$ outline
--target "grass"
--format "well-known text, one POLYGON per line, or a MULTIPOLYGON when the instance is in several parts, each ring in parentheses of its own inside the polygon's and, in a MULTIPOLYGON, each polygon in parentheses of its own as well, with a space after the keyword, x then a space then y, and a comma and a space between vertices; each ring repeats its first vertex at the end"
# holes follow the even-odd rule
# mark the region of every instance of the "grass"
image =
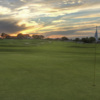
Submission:
POLYGON ((100 44, 97 44, 97 52, 96 73, 96 85, 97 86, 93 87, 93 76, 94 58, 94 54, 95 48, 94 50, 95 45, 93 44, 82 44, 70 42, 53 41, 47 40, 0 40, 0 100, 99 100, 100 98, 99 94, 100 92, 100 50, 100 44))

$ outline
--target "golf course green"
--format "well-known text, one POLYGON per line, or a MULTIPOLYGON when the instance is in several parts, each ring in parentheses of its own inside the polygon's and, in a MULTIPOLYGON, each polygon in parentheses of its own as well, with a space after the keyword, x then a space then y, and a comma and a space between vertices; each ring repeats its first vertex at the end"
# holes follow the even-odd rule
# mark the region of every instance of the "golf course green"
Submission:
POLYGON ((100 44, 97 44, 96 53, 96 69, 95 82, 96 86, 93 86, 94 78, 94 73, 95 53, 95 44, 91 43, 90 44, 71 42, 62 41, 48 40, 36 40, 32 39, 28 40, 16 40, 18 39, 13 40, 1 39, 0 42, 0 100, 100 100, 100 44))

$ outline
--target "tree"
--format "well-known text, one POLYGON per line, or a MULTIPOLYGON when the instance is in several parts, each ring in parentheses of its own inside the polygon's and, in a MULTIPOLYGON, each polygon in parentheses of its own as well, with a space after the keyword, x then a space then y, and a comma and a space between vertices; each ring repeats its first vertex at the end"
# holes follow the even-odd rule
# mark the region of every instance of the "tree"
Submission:
POLYGON ((90 38, 86 37, 87 38, 83 38, 80 40, 86 43, 91 43, 95 42, 95 38, 93 37, 88 37, 90 38))
POLYGON ((9 39, 11 39, 11 37, 12 36, 8 35, 4 38, 9 39))
POLYGON ((66 37, 62 37, 61 40, 64 41, 69 39, 66 37))
POLYGON ((8 35, 5 33, 1 33, 1 37, 4 38, 8 35))
POLYGON ((43 39, 45 37, 42 35, 32 35, 33 39, 43 39))
POLYGON ((100 38, 97 39, 100 40, 100 38))
POLYGON ((75 41, 77 41, 77 42, 81 40, 79 38, 75 38, 74 42, 75 41))
POLYGON ((95 38, 94 37, 90 37, 89 40, 90 44, 91 43, 95 42, 95 38))
POLYGON ((43 35, 39 35, 40 39, 44 39, 44 36, 43 35))
POLYGON ((82 38, 81 41, 85 43, 89 43, 89 40, 87 36, 86 38, 82 38))
POLYGON ((25 36, 21 33, 20 32, 17 36, 18 39, 23 39, 24 37, 25 36))
POLYGON ((31 37, 30 38, 29 34, 23 34, 25 40, 26 39, 30 39, 31 37))

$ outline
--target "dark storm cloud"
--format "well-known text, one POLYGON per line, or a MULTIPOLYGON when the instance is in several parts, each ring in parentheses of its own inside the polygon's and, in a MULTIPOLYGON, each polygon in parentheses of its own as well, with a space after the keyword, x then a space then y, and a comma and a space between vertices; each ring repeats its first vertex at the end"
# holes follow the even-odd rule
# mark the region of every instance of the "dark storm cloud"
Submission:
POLYGON ((0 20, 0 34, 1 32, 10 33, 15 33, 26 29, 28 28, 24 26, 26 25, 17 26, 19 25, 17 25, 18 21, 10 19, 11 20, 7 19, 5 20, 0 20))

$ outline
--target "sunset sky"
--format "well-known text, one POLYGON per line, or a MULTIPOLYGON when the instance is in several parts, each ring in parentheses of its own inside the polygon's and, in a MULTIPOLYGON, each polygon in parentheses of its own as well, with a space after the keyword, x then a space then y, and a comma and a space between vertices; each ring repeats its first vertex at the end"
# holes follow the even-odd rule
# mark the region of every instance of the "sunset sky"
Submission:
POLYGON ((98 31, 99 33, 100 25, 100 0, 0 0, 0 33, 2 33, 4 32, 8 34, 16 34, 20 33, 27 34, 41 34, 45 36, 46 37, 50 37, 55 38, 65 36, 69 38, 84 37, 90 36, 94 36, 95 31, 95 27, 98 26, 98 31))

